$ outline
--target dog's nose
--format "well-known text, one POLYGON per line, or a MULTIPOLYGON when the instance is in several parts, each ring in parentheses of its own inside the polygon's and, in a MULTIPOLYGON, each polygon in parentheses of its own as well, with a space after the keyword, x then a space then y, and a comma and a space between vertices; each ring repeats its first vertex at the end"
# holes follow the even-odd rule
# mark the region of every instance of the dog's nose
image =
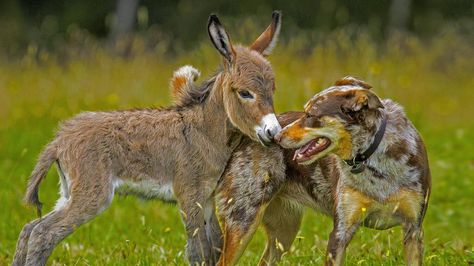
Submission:
POLYGON ((282 136, 281 132, 280 132, 276 134, 273 139, 274 139, 275 142, 278 143, 281 141, 282 136))

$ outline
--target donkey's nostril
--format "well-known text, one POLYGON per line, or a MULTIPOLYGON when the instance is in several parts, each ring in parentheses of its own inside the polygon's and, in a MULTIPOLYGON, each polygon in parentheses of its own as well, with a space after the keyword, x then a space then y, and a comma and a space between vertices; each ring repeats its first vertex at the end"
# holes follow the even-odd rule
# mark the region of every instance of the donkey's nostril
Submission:
POLYGON ((273 138, 273 135, 271 130, 267 128, 266 131, 266 133, 269 138, 273 138))
POLYGON ((265 133, 269 139, 274 140, 275 137, 279 132, 280 131, 279 128, 275 128, 275 127, 273 128, 267 128, 265 129, 265 133))
POLYGON ((276 134, 281 130, 281 126, 280 126, 276 117, 275 114, 271 113, 272 114, 268 114, 263 117, 260 123, 261 126, 259 126, 261 136, 265 137, 269 142, 272 141, 276 134))

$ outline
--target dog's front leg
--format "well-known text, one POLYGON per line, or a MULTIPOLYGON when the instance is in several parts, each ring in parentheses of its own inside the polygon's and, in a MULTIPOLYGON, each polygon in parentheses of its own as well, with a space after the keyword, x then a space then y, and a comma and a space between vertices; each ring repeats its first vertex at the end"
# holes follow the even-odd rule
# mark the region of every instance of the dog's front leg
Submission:
POLYGON ((240 257, 261 221, 268 205, 281 188, 282 185, 285 180, 285 170, 282 152, 278 146, 274 146, 266 148, 257 143, 247 140, 241 147, 237 149, 229 163, 227 168, 220 180, 216 193, 216 201, 219 220, 224 237, 223 251, 218 263, 218 265, 234 265, 240 257))
POLYGON ((346 248, 360 224, 361 223, 357 223, 349 225, 344 224, 337 221, 338 219, 334 218, 334 225, 332 233, 331 231, 330 237, 328 243, 325 265, 343 265, 344 261, 346 248))
POLYGON ((277 191, 276 187, 278 186, 277 182, 273 183, 267 180, 272 177, 266 172, 261 173, 247 177, 244 173, 228 174, 223 177, 223 180, 216 196, 217 201, 217 211, 222 230, 224 237, 223 251, 219 260, 218 265, 235 265, 242 254, 262 220, 267 206, 277 191))
POLYGON ((250 241, 261 221, 266 207, 261 205, 256 207, 249 204, 238 204, 218 210, 219 219, 221 224, 224 240, 223 248, 221 256, 217 264, 219 266, 224 266, 235 265, 250 241))
POLYGON ((333 221, 333 230, 331 233, 329 238, 325 265, 343 265, 344 262, 345 252, 347 246, 360 225, 368 213, 366 212, 370 209, 368 203, 363 200, 359 193, 351 189, 345 188, 340 188, 336 197, 333 221))
POLYGON ((280 196, 281 197, 276 197, 272 200, 267 208, 263 217, 263 223, 267 238, 267 241, 265 251, 260 260, 259 265, 262 266, 274 265, 280 260, 284 253, 288 252, 299 230, 302 219, 304 206, 291 201, 280 196))
POLYGON ((423 233, 422 226, 415 223, 408 223, 404 225, 404 249, 406 264, 410 266, 417 266, 422 265, 423 251, 423 233))

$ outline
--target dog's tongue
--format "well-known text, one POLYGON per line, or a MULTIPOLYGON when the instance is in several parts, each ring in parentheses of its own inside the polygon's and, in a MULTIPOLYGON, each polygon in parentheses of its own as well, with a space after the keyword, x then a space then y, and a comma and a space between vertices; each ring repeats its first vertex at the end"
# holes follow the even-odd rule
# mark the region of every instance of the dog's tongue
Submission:
POLYGON ((306 144, 295 151, 294 155, 293 160, 297 160, 298 154, 304 154, 316 143, 316 139, 313 139, 306 144))
POLYGON ((300 148, 295 151, 294 155, 293 160, 298 161, 298 162, 305 161, 311 158, 311 156, 320 152, 326 149, 330 144, 330 140, 324 137, 320 137, 310 141, 306 144, 300 148))

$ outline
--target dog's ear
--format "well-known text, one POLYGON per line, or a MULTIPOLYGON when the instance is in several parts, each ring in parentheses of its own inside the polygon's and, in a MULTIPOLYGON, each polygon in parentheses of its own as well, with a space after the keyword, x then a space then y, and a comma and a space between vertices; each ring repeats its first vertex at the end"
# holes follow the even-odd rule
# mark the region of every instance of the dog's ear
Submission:
POLYGON ((347 102, 341 107, 346 111, 353 112, 357 112, 363 109, 373 109, 384 108, 383 104, 378 96, 370 90, 373 87, 364 81, 351 76, 347 76, 335 82, 335 86, 352 86, 358 88, 349 92, 353 97, 347 97, 347 102))
POLYGON ((336 80, 335 86, 355 86, 360 87, 366 89, 370 89, 373 87, 361 79, 359 79, 351 76, 347 76, 343 78, 337 81, 336 80))
POLYGON ((358 102, 363 106, 368 108, 369 109, 376 109, 380 108, 383 109, 384 107, 380 99, 376 94, 371 91, 367 90, 364 90, 361 96, 359 97, 358 102))
POLYGON ((341 107, 346 114, 349 114, 363 110, 374 110, 380 108, 384 108, 384 107, 380 99, 376 94, 371 91, 367 89, 359 90, 354 91, 354 95, 344 104, 341 107))
POLYGON ((265 56, 270 55, 277 42, 281 27, 281 11, 274 11, 272 15, 272 22, 267 28, 254 42, 250 47, 251 49, 256 51, 265 56))

